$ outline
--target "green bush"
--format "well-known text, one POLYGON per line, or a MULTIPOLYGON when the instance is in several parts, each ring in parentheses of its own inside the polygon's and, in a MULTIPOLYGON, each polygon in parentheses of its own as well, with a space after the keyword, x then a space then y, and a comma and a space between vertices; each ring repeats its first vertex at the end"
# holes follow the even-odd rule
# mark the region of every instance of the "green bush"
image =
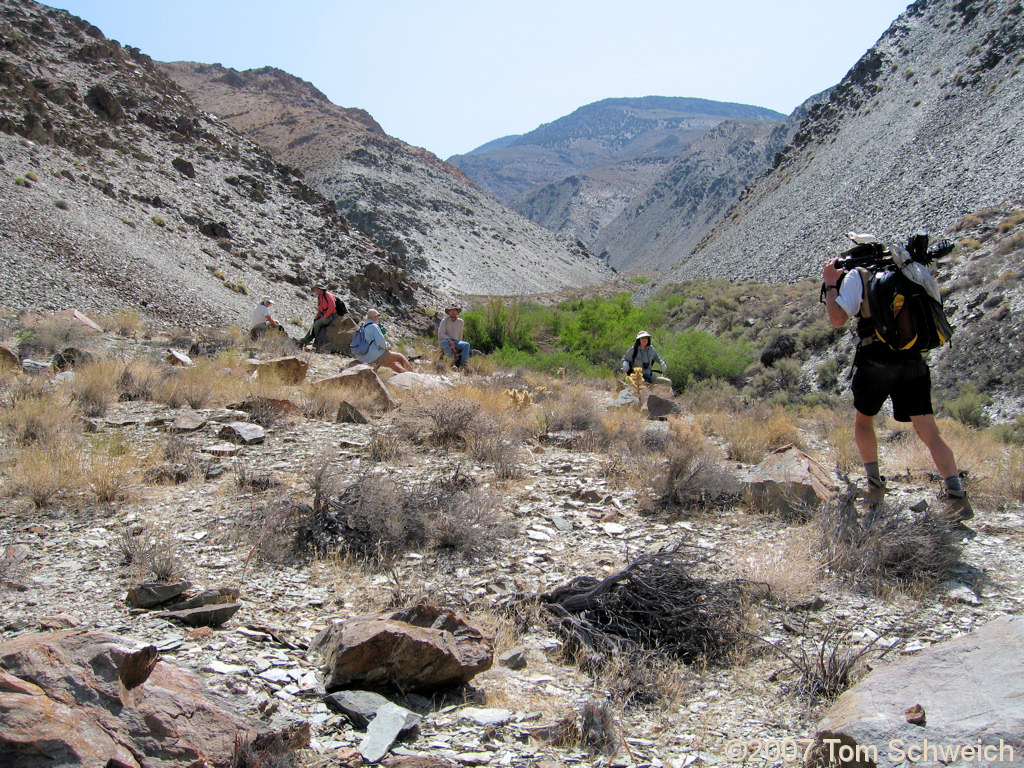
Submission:
POLYGON ((506 304, 501 298, 494 298, 482 307, 468 310, 462 315, 465 322, 465 337, 474 348, 486 353, 505 348, 528 352, 536 352, 537 346, 533 341, 532 327, 518 306, 506 304))
POLYGON ((659 350, 668 367, 668 375, 672 380, 676 389, 684 389, 692 382, 710 379, 721 379, 735 384, 740 381, 746 369, 756 357, 750 344, 745 341, 732 341, 715 336, 703 330, 688 330, 674 336, 664 342, 659 350))
POLYGON ((965 384, 961 389, 958 397, 945 403, 945 410, 953 418, 971 427, 980 428, 987 425, 988 419, 984 413, 984 407, 991 402, 991 398, 983 393, 978 392, 974 384, 965 384))

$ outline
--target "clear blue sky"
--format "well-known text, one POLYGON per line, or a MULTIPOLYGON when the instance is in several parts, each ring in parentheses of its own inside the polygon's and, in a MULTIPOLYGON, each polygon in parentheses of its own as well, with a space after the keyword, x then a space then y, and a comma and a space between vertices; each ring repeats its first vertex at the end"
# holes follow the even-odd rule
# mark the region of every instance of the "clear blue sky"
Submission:
POLYGON ((390 135, 446 158, 505 135, 523 133, 602 98, 652 95, 698 97, 763 106, 788 114, 806 98, 837 83, 908 5, 902 0, 419 0, 55 0, 48 5, 64 8, 98 26, 108 36, 162 61, 189 60, 246 69, 272 65, 313 83, 337 105, 366 109, 390 135))

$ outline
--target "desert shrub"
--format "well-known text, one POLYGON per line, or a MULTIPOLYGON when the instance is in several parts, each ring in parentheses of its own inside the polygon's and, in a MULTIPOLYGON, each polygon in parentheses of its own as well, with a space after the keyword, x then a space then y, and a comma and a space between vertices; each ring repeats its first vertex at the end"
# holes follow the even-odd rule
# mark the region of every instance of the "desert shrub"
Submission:
POLYGON ((1010 237, 1001 239, 993 251, 994 255, 999 256, 1004 256, 1024 248, 1024 232, 1016 232, 1010 237))
POLYGON ((444 446, 464 441, 469 428, 479 412, 479 405, 454 396, 447 395, 437 398, 434 402, 421 407, 422 412, 432 425, 429 431, 428 438, 434 444, 444 446))
POLYGON ((107 330, 112 330, 118 335, 124 337, 135 337, 141 334, 142 330, 142 321, 140 315, 135 310, 123 309, 115 312, 110 316, 100 320, 100 324, 107 330))
POLYGON ((836 392, 840 391, 840 375, 842 371, 842 365, 838 359, 832 357, 815 366, 815 371, 816 383, 820 390, 827 392, 836 392))
POLYGON ((766 585, 769 597, 788 605, 809 598, 820 580, 820 565, 814 550, 813 537, 808 536, 805 528, 789 528, 781 543, 767 546, 763 540, 755 541, 748 550, 742 550, 736 555, 743 577, 751 581, 766 585))
POLYGON ((312 508, 291 494, 279 493, 255 502, 235 518, 234 533, 247 552, 246 557, 265 563, 284 564, 307 559, 310 553, 308 547, 300 549, 296 546, 300 529, 308 521, 312 508))
POLYGON ((509 424, 489 414, 485 414, 474 421, 467 434, 469 455, 476 460, 491 464, 498 479, 510 479, 522 476, 522 443, 509 424))
POLYGON ((998 230, 1000 233, 1004 233, 1017 226, 1024 220, 1024 210, 1016 209, 1000 222, 998 226, 998 230))
POLYGON ((78 321, 63 317, 54 317, 34 318, 19 335, 18 352, 20 358, 30 358, 47 357, 58 351, 68 347, 79 347, 89 338, 85 327, 78 321))
POLYGON ((747 341, 731 341, 701 330, 694 329, 685 331, 670 338, 659 350, 668 367, 667 375, 673 380, 673 387, 678 390, 684 389, 693 382, 711 379, 721 379, 738 384, 747 366, 756 359, 752 346, 747 341))
POLYGON ((419 482, 405 483, 385 474, 368 475, 335 491, 329 468, 325 465, 318 469, 312 482, 315 489, 313 509, 296 537, 299 548, 311 548, 320 555, 338 551, 368 560, 385 560, 413 548, 426 547, 464 552, 493 549, 505 536, 507 524, 497 510, 495 499, 480 489, 457 467, 442 470, 435 476, 419 482))
POLYGON ((602 407, 582 385, 572 384, 558 388, 539 408, 545 431, 552 432, 571 430, 595 430, 601 426, 601 415, 602 407))
POLYGON ((987 426, 988 419, 984 412, 984 407, 992 401, 988 395, 979 392, 974 384, 966 383, 960 389, 959 395, 954 399, 944 403, 945 410, 951 417, 964 424, 976 428, 987 426))
POLYGON ((120 557, 120 564, 129 568, 135 577, 143 581, 153 580, 165 583, 172 583, 183 577, 186 572, 186 567, 181 556, 175 539, 164 529, 148 523, 120 529, 117 546, 120 557))
POLYGON ((169 370, 144 359, 135 359, 125 364, 117 378, 116 387, 118 394, 118 400, 127 401, 144 401, 153 399, 156 389, 169 370))
POLYGON ((122 369, 119 363, 109 360, 99 360, 77 368, 69 386, 73 400, 78 404, 84 414, 89 417, 100 417, 106 415, 109 408, 117 399, 119 381, 122 369))
POLYGON ((866 517, 859 516, 852 489, 834 501, 821 506, 814 521, 818 529, 822 563, 832 571, 848 576, 853 582, 881 594, 891 587, 904 587, 912 584, 933 587, 946 578, 951 570, 959 561, 962 549, 961 536, 950 530, 950 521, 942 515, 927 511, 920 513, 899 509, 889 502, 866 517))
POLYGON ((474 348, 486 353, 505 348, 530 352, 536 351, 537 347, 532 338, 532 330, 519 307, 514 304, 506 304, 502 298, 494 298, 482 307, 467 310, 462 316, 466 324, 465 337, 474 348))
POLYGON ((654 502, 661 506, 680 506, 684 508, 715 506, 736 501, 739 496, 739 486, 736 480, 725 471, 698 423, 692 420, 676 418, 669 421, 669 434, 665 450, 665 461, 662 471, 651 479, 651 491, 655 494, 654 502))
POLYGON ((149 466, 144 473, 145 481, 152 484, 178 484, 186 482, 199 472, 201 461, 195 446, 183 435, 169 434, 163 437, 149 456, 149 466))
POLYGON ((29 379, 18 379, 7 392, 0 410, 0 427, 11 434, 15 444, 26 446, 34 445, 51 446, 68 443, 79 434, 81 428, 74 407, 62 392, 43 391, 41 382, 29 379))

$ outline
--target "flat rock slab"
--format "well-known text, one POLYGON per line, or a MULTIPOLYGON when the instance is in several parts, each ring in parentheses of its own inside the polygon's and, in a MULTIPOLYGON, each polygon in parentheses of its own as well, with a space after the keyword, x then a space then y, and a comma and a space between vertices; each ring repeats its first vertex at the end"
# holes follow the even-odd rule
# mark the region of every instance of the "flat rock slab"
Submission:
POLYGON ((387 382, 388 386, 395 387, 405 390, 437 390, 450 388, 454 385, 448 378, 434 374, 414 372, 402 372, 390 377, 387 382))
POLYGON ((170 365, 182 367, 187 367, 192 365, 192 361, 190 357, 183 352, 173 349, 169 349, 164 359, 170 365))
POLYGON ((421 716, 393 703, 388 702, 378 710, 376 715, 367 729, 365 737, 358 747, 360 753, 365 761, 371 763, 378 762, 387 754, 395 740, 402 732, 417 726, 422 719, 421 716))
POLYGON ((678 403, 670 399, 652 393, 648 395, 644 408, 646 410, 648 419, 653 420, 657 420, 666 419, 670 416, 682 413, 682 406, 678 403))
POLYGON ((218 437, 242 445, 258 444, 263 442, 266 434, 264 428, 254 423, 237 421, 229 423, 222 427, 218 433, 218 437))
POLYGON ((241 446, 231 443, 219 443, 215 444, 211 444, 201 447, 201 452, 216 456, 228 457, 236 455, 241 452, 241 446))
POLYGON ((819 724, 815 738, 817 747, 826 760, 831 753, 841 758, 843 746, 851 756, 865 758, 842 763, 851 766, 872 765, 878 768, 894 768, 912 763, 924 767, 944 765, 999 766, 1020 765, 1024 755, 1024 616, 1004 616, 989 622, 973 632, 929 647, 914 655, 872 671, 863 681, 843 694, 819 724), (922 748, 927 743, 946 752, 926 753, 912 761, 911 747, 922 748), (990 749, 978 755, 962 751, 955 758, 950 750, 969 747, 972 751, 980 744, 990 749))
POLYGON ((356 728, 365 729, 381 708, 390 703, 384 696, 373 692, 357 690, 348 690, 329 694, 324 697, 324 701, 330 709, 344 713, 356 728))
POLYGON ((202 415, 197 412, 191 411, 187 411, 177 415, 172 423, 167 426, 166 431, 176 433, 194 432, 205 426, 208 420, 202 415))
POLYGON ((153 614, 159 617, 179 621, 189 626, 196 627, 216 627, 220 626, 230 619, 240 608, 241 603, 230 603, 209 605, 178 611, 169 611, 153 614))
POLYGON ((144 583, 131 589, 127 594, 126 602, 134 608, 151 608, 169 602, 184 593, 191 585, 187 580, 170 584, 164 583, 144 583))

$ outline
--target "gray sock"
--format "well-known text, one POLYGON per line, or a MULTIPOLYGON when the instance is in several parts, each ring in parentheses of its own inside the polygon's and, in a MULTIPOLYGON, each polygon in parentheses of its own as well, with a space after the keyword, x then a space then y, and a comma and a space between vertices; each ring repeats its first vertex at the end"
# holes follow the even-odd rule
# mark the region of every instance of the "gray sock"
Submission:
POLYGON ((959 475, 957 474, 944 479, 945 488, 950 491, 962 492, 963 489, 959 475))
POLYGON ((882 486, 884 482, 881 477, 878 462, 874 461, 875 462, 868 462, 864 464, 865 472, 868 478, 878 486, 882 486))

